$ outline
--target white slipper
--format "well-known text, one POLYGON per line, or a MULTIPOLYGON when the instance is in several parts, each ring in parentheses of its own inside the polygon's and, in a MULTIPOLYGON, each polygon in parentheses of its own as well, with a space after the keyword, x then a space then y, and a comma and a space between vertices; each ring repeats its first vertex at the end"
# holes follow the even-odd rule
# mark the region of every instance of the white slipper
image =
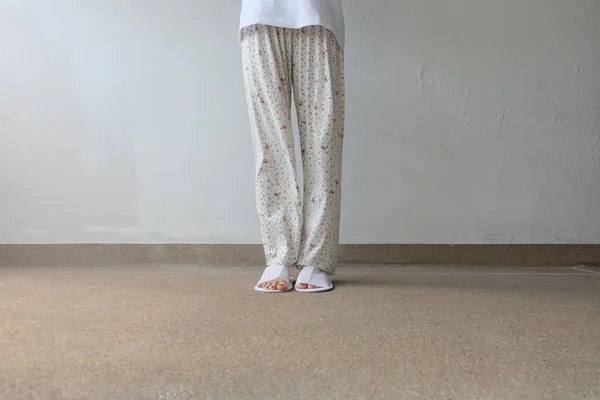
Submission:
POLYGON ((312 266, 308 266, 303 268, 299 274, 296 284, 295 290, 301 292, 312 293, 323 292, 328 291, 333 289, 332 278, 321 271, 317 268, 312 266), (319 288, 311 289, 300 289, 296 286, 299 284, 306 284, 310 285, 319 286, 319 288))
POLYGON ((264 293, 281 293, 289 291, 293 288, 292 281, 290 275, 289 267, 281 265, 273 265, 266 268, 265 269, 258 283, 255 287, 256 291, 264 293), (259 286, 261 283, 272 280, 279 278, 287 282, 287 288, 285 291, 273 290, 261 288, 259 286))

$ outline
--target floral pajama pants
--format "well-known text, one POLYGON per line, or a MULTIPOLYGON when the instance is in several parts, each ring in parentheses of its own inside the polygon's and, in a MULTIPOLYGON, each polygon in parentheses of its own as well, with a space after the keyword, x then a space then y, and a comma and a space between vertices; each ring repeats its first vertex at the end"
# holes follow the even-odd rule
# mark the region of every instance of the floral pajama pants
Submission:
POLYGON ((245 90, 252 132, 256 171, 256 198, 267 265, 314 266, 330 275, 334 275, 339 239, 341 184, 341 168, 345 113, 344 70, 343 54, 333 33, 320 25, 296 29, 259 25, 255 25, 242 29, 241 42, 245 90), (292 94, 297 113, 304 179, 303 199, 298 184, 291 116, 292 94))

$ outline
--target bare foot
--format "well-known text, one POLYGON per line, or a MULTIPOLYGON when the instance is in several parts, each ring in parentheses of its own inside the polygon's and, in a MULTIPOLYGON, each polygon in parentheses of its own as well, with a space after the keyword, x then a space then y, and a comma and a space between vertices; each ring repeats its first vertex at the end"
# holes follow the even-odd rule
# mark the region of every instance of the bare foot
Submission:
POLYGON ((285 291, 288 289, 286 281, 280 278, 279 278, 274 279, 269 281, 266 281, 258 285, 258 287, 266 290, 270 290, 285 291))
POLYGON ((306 284, 304 283, 299 283, 295 285, 297 288, 302 290, 309 289, 315 289, 322 288, 319 286, 306 284))

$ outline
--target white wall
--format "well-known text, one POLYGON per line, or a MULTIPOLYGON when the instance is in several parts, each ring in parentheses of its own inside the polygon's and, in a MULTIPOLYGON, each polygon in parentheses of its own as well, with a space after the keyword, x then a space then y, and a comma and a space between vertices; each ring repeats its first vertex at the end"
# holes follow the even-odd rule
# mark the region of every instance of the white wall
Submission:
MULTIPOLYGON (((346 5, 348 32, 347 61, 347 136, 345 151, 342 240, 347 243, 432 243, 577 242, 600 243, 600 2, 596 0, 347 0, 346 5)), ((251 144, 245 108, 236 30, 240 0, 0 0, 0 243, 97 242, 258 242, 260 238, 254 204, 251 144)))

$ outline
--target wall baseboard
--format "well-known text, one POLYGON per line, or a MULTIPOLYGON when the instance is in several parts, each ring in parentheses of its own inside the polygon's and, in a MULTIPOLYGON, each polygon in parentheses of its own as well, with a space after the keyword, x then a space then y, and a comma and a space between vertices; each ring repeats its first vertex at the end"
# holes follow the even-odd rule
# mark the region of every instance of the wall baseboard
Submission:
MULTIPOLYGON (((192 264, 196 263, 218 265, 264 265, 263 245, 249 244, 236 245, 232 244, 217 245, 208 244, 0 244, 0 266, 72 266, 81 265, 104 266, 118 264, 192 264)), ((487 245, 403 244, 385 244, 381 245, 340 245, 340 264, 459 265, 506 266, 547 266, 600 265, 600 244, 509 244, 487 245)))

